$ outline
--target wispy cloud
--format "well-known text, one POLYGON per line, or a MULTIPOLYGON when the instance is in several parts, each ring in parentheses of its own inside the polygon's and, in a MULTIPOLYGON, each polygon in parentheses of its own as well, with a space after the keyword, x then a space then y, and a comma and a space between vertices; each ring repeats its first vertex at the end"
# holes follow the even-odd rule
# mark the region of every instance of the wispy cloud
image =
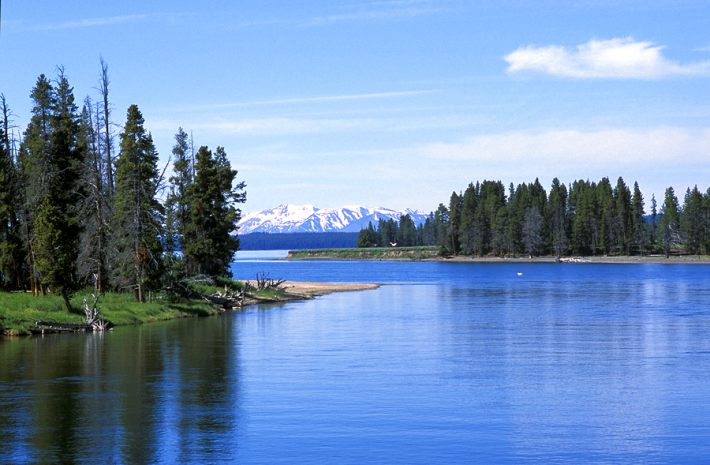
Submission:
POLYGON ((601 167, 635 167, 639 169, 657 168, 676 165, 681 161, 684 166, 706 164, 710 146, 710 128, 694 129, 675 127, 655 127, 646 129, 626 128, 591 130, 577 130, 557 129, 537 132, 525 131, 478 135, 459 142, 430 144, 420 148, 419 153, 428 158, 456 161, 464 160, 503 165, 529 166, 541 170, 550 169, 555 170, 562 166, 571 164, 601 167))
POLYGON ((115 25, 128 24, 144 23, 157 20, 166 20, 171 21, 186 15, 173 13, 162 13, 160 14, 144 14, 122 15, 100 17, 79 19, 75 19, 54 23, 35 24, 20 20, 15 20, 11 22, 3 22, 13 32, 44 32, 95 28, 115 25))
POLYGON ((204 110, 245 107, 310 104, 312 103, 335 102, 361 101, 413 97, 435 93, 438 90, 414 90, 410 91, 403 91, 381 92, 353 94, 328 95, 316 96, 292 97, 285 98, 223 103, 190 107, 193 110, 204 110))
POLYGON ((324 14, 298 18, 279 18, 248 21, 239 24, 244 27, 276 25, 283 25, 308 28, 348 22, 360 22, 404 19, 430 15, 448 11, 453 8, 451 0, 385 0, 381 1, 372 1, 357 3, 353 5, 341 6, 337 9, 324 14))
POLYGON ((205 133, 214 133, 234 136, 253 137, 277 137, 299 135, 353 133, 364 132, 368 133, 377 132, 403 132, 472 127, 481 123, 481 118, 473 116, 453 117, 430 117, 402 119, 398 118, 295 118, 275 117, 253 118, 220 118, 200 119, 190 122, 180 121, 172 119, 156 120, 150 123, 150 129, 154 131, 173 131, 179 126, 186 127, 205 133))
POLYGON ((632 38, 616 38, 607 40, 595 40, 573 47, 566 47, 557 45, 520 47, 503 58, 508 64, 508 73, 537 72, 556 76, 585 79, 604 78, 635 79, 656 79, 674 76, 710 76, 710 61, 705 61, 682 64, 666 58, 663 54, 664 47, 648 41, 637 41, 632 38))
POLYGON ((433 14, 441 12, 448 9, 445 1, 434 2, 429 0, 396 0, 392 1, 374 1, 361 4, 347 11, 342 11, 337 13, 310 18, 305 24, 312 26, 343 22, 375 20, 382 20, 402 18, 408 18, 433 14))

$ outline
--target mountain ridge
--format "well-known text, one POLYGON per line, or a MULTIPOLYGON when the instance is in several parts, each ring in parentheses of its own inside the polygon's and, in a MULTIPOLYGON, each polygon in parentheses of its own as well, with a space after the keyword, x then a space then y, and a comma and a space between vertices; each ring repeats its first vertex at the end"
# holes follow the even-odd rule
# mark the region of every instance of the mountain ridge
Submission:
POLYGON ((358 232, 371 222, 375 225, 381 220, 387 220, 392 219, 397 221, 402 216, 408 213, 416 225, 423 224, 428 215, 419 211, 411 209, 394 210, 382 207, 373 208, 355 205, 351 205, 338 208, 319 208, 312 205, 299 205, 283 204, 273 208, 249 213, 242 218, 238 224, 240 234, 260 233, 301 233, 340 232, 358 232))

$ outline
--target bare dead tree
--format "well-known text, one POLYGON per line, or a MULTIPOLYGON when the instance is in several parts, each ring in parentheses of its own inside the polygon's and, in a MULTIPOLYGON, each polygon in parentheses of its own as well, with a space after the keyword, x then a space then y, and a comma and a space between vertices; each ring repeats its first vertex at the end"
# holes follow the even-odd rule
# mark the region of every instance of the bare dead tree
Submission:
POLYGON ((108 64, 100 57, 101 71, 99 87, 103 105, 102 110, 103 110, 104 138, 104 152, 106 157, 105 162, 107 181, 107 192, 110 198, 113 196, 114 187, 113 170, 113 165, 111 152, 112 144, 112 136, 110 126, 109 86, 110 82, 108 74, 108 64))
POLYGON ((257 290, 278 289, 286 280, 282 279, 273 279, 266 273, 257 273, 256 278, 257 290))

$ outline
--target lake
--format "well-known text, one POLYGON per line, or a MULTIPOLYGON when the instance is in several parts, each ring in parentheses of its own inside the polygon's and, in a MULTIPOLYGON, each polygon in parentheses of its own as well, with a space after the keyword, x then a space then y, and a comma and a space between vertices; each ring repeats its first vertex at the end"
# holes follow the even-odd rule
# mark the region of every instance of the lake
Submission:
POLYGON ((268 260, 276 255, 240 255, 233 268, 235 277, 253 279, 257 272, 284 279, 385 283, 377 290, 329 295, 308 301, 249 308, 243 312, 117 329, 108 334, 51 336, 0 341, 0 439, 2 463, 298 463, 377 464, 490 463, 708 463, 710 443, 710 265, 487 264, 268 260))

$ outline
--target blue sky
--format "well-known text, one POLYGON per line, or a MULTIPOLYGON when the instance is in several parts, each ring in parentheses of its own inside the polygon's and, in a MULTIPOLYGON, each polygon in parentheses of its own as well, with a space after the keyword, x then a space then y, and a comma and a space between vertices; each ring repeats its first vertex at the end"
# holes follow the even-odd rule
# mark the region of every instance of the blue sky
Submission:
POLYGON ((231 1, 71 1, 3 0, 0 40, 0 91, 5 94, 18 126, 25 127, 31 108, 29 92, 40 72, 54 77, 57 65, 63 65, 78 99, 96 95, 100 56, 109 64, 114 121, 122 124, 128 104, 139 104, 164 163, 168 157, 178 125, 193 133, 196 145, 224 146, 241 179, 248 183, 247 212, 286 203, 308 203, 327 208, 355 204, 431 210, 473 180, 493 179, 517 183, 539 178, 547 188, 554 175, 565 181, 623 176, 628 183, 638 180, 649 206, 651 193, 661 200, 665 187, 673 185, 678 193, 695 184, 705 191, 710 181, 710 4, 698 1, 465 1, 461 0, 231 1))

